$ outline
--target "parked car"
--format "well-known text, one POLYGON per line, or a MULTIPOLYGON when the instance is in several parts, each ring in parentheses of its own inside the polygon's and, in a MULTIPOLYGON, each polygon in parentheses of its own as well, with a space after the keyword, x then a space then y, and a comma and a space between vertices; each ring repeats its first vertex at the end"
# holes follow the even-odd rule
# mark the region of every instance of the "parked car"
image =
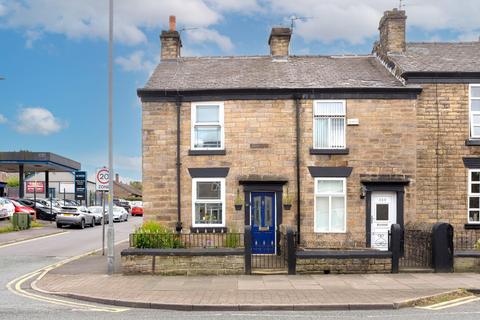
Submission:
POLYGON ((105 212, 103 212, 103 207, 101 206, 91 206, 87 208, 90 213, 95 216, 95 223, 97 224, 101 224, 104 217, 106 222, 108 218, 105 218, 105 212))
POLYGON ((115 222, 119 222, 128 221, 128 213, 126 209, 122 207, 116 206, 114 206, 113 209, 113 221, 115 222))
POLYGON ((143 207, 137 206, 136 206, 132 208, 131 213, 132 216, 143 216, 143 207))
POLYGON ((130 204, 125 200, 121 199, 114 199, 113 202, 115 206, 123 207, 127 212, 130 212, 131 208, 130 204))
POLYGON ((15 207, 11 201, 9 199, 5 198, 0 198, 0 218, 10 218, 13 214, 15 211, 15 207))
POLYGON ((87 226, 95 227, 95 216, 87 211, 85 207, 62 207, 62 210, 56 216, 56 222, 57 228, 61 228, 66 225, 73 226, 77 226, 83 229, 87 226))
POLYGON ((13 199, 9 199, 15 207, 15 213, 28 213, 33 217, 35 217, 36 213, 36 211, 32 208, 28 206, 24 205, 17 201, 13 199))
POLYGON ((29 199, 17 199, 16 201, 25 206, 32 208, 36 211, 37 217, 40 220, 55 221, 57 213, 60 212, 60 209, 52 206, 52 208, 48 207, 47 207, 39 203, 29 199))

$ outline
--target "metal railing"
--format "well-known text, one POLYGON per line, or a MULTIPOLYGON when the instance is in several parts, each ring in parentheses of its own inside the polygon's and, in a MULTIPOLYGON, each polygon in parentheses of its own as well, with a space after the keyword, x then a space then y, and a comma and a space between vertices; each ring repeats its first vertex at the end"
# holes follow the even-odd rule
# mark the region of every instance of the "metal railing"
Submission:
POLYGON ((454 231, 454 250, 459 251, 463 251, 480 250, 480 230, 467 230, 463 231, 454 231))
POLYGON ((243 233, 202 233, 180 234, 160 234, 138 233, 131 234, 129 239, 130 243, 130 247, 141 248, 243 248, 244 244, 244 237, 243 233))
POLYGON ((402 258, 400 259, 399 264, 401 268, 432 268, 432 231, 420 230, 405 229, 403 238, 404 246, 404 253, 402 258))
POLYGON ((293 232, 289 233, 279 233, 276 248, 271 248, 274 253, 272 254, 251 254, 251 269, 254 271, 266 270, 279 271, 287 271, 290 273, 294 272, 295 267, 291 265, 296 263, 291 260, 295 259, 296 245, 296 233, 293 232))

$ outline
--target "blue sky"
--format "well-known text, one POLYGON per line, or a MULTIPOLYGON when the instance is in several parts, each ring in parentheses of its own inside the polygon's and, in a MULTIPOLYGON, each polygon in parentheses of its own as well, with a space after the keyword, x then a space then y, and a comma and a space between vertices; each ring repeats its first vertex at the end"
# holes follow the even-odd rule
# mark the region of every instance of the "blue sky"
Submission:
MULTIPOLYGON (((75 159, 90 173, 107 162, 107 0, 66 1, 62 0, 0 0, 0 38, 2 42, 0 53, 0 75, 6 78, 0 82, 0 151, 16 150, 50 151, 75 159)), ((377 26, 383 11, 398 6, 399 0, 168 0, 115 0, 115 7, 114 150, 116 171, 127 180, 141 180, 141 107, 135 90, 143 85, 159 58, 159 32, 165 28, 170 14, 176 15, 178 28, 182 29, 183 55, 252 55, 268 53, 267 39, 272 26, 290 24, 289 17, 298 16, 291 45, 292 54, 368 54, 378 34, 377 26)), ((480 34, 480 0, 461 0, 461 7, 456 0, 404 0, 407 17, 407 40, 412 41, 477 41, 480 34)))

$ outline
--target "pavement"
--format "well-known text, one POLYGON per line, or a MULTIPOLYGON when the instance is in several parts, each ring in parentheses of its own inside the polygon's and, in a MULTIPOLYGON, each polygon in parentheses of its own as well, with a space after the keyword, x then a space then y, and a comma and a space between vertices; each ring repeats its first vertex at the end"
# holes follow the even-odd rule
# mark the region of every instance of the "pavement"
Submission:
MULTIPOLYGON (((207 276, 202 277, 137 275, 124 276, 120 272, 120 265, 117 263, 115 275, 106 276, 105 258, 96 254, 66 264, 47 273, 39 280, 35 282, 35 287, 43 292, 93 302, 129 307, 182 310, 314 310, 393 309, 410 306, 416 301, 454 291, 460 288, 473 289, 480 289, 480 274, 439 274, 429 273, 371 274, 349 275, 297 275, 207 276)), ((124 244, 116 248, 117 262, 120 260, 119 252, 128 245, 124 244)))
MULTIPOLYGON (((8 244, 26 240, 42 237, 59 233, 67 231, 65 230, 56 228, 56 224, 53 222, 51 222, 36 220, 44 225, 43 227, 39 227, 33 228, 26 230, 4 233, 0 233, 0 247, 8 244)), ((10 221, 5 219, 1 221, 1 224, 4 225, 10 224, 10 221)))

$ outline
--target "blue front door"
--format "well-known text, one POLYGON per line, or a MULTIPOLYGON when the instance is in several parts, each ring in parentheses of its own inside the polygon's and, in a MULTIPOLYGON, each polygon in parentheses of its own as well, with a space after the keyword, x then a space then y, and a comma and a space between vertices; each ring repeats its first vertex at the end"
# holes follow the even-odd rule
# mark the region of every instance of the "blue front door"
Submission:
POLYGON ((275 192, 251 192, 251 215, 252 237, 252 253, 257 254, 274 254, 276 245, 275 240, 275 222, 276 218, 275 203, 275 192))

